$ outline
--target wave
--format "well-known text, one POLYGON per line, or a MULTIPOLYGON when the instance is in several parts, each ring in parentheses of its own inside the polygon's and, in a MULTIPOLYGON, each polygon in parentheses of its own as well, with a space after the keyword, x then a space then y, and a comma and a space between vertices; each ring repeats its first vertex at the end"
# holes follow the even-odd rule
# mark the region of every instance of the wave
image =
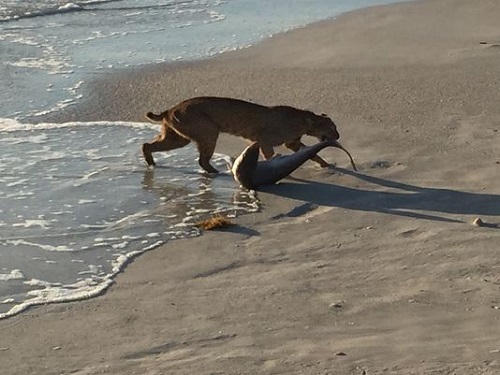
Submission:
POLYGON ((3 16, 0 12, 0 22, 5 22, 22 19, 46 16, 65 13, 85 11, 91 11, 93 12, 102 10, 109 11, 116 11, 158 9, 185 7, 190 8, 201 4, 193 0, 172 1, 162 4, 145 5, 116 7, 92 7, 92 5, 100 5, 110 3, 120 2, 124 0, 89 0, 87 1, 82 1, 68 2, 62 5, 60 3, 54 4, 40 4, 34 5, 28 0, 26 5, 19 4, 14 8, 5 8, 3 16))
POLYGON ((116 126, 133 128, 159 130, 159 126, 156 124, 141 122, 113 121, 104 121, 82 122, 49 123, 39 123, 35 124, 29 123, 22 123, 15 119, 5 118, 0 118, 0 133, 8 133, 24 131, 58 129, 91 126, 116 126))
POLYGON ((115 2, 124 0, 90 0, 84 1, 68 2, 62 5, 59 3, 52 4, 45 2, 34 5, 33 2, 29 1, 21 2, 14 7, 5 9, 5 14, 0 15, 0 22, 5 22, 22 19, 52 15, 57 14, 90 10, 87 6, 115 2))

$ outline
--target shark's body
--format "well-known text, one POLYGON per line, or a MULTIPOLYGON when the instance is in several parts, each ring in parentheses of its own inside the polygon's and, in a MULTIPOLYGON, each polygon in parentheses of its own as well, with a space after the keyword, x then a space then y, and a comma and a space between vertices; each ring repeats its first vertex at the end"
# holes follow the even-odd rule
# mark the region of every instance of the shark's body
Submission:
POLYGON ((258 161, 259 155, 259 147, 258 143, 253 143, 244 150, 235 161, 232 168, 232 172, 235 179, 241 185, 248 189, 255 190, 260 186, 273 184, 287 176, 299 167, 305 162, 313 157, 320 151, 326 147, 332 146, 343 149, 349 156, 354 169, 356 169, 351 156, 337 141, 329 140, 324 140, 314 145, 305 147, 292 154, 284 156, 277 156, 265 161, 258 161))

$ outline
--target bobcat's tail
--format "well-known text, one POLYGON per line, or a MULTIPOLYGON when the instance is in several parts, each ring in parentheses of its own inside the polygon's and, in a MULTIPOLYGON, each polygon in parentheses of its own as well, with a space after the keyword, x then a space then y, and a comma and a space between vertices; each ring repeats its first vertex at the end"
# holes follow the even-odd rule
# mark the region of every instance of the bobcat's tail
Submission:
POLYGON ((152 121, 157 122, 161 122, 163 121, 163 117, 162 114, 155 114, 151 112, 149 112, 146 114, 146 118, 152 121))

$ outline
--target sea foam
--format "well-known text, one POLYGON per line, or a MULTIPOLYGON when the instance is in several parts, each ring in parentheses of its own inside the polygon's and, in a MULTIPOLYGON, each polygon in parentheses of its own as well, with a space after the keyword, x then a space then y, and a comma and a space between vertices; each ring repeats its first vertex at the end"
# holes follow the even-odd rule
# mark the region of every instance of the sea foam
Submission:
MULTIPOLYGON (((139 147, 159 131, 159 126, 145 123, 117 122, 81 122, 28 124, 9 119, 0 119, 0 183, 3 187, 0 193, 0 259, 5 270, 0 269, 0 312, 0 318, 13 315, 33 305, 77 300, 98 295, 108 288, 116 274, 135 256, 175 239, 195 236, 200 234, 194 223, 219 212, 232 216, 258 210, 258 200, 249 192, 241 191, 228 171, 213 178, 206 176, 197 165, 197 152, 194 147, 187 147, 167 153, 156 153, 158 166, 154 169, 147 168, 139 147)), ((219 170, 224 171, 229 156, 215 154, 212 161, 219 170)))

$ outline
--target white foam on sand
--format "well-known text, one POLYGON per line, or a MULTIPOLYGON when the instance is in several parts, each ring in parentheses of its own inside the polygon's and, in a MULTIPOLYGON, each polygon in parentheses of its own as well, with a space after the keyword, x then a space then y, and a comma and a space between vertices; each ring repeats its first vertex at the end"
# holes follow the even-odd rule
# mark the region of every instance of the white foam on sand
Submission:
POLYGON ((12 270, 10 273, 6 274, 0 273, 0 281, 17 280, 23 279, 25 278, 23 274, 19 269, 14 269, 16 270, 12 270))
MULTIPOLYGON (((0 319, 6 318, 20 313, 31 307, 52 303, 57 303, 81 301, 98 296, 103 293, 113 284, 113 280, 116 275, 123 270, 128 263, 134 258, 147 251, 162 245, 163 241, 158 241, 140 250, 133 251, 126 254, 122 254, 112 263, 112 272, 97 280, 94 278, 87 278, 76 282, 72 284, 51 283, 43 280, 33 279, 24 282, 25 285, 33 286, 37 288, 27 293, 28 299, 22 302, 17 304, 4 313, 0 313, 0 319)), ((0 304, 12 304, 14 299, 5 299, 0 304)))

